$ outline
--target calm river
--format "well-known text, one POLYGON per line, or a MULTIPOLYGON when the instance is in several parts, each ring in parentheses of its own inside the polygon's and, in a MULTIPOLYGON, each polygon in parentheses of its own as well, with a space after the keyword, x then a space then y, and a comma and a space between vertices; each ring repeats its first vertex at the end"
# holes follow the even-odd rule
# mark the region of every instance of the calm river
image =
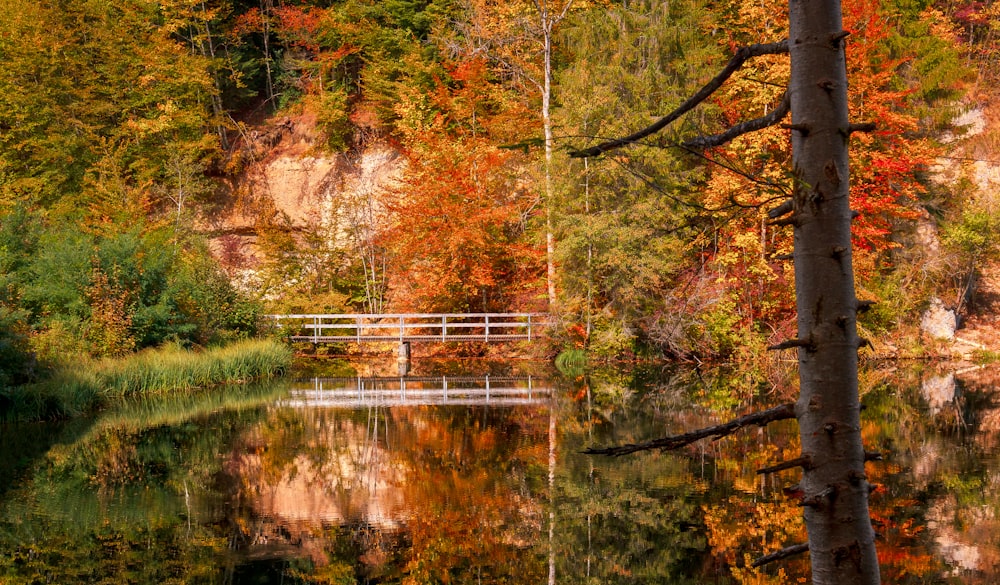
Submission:
MULTIPOLYGON (((129 404, 91 419, 39 425, 0 426, 0 583, 354 584, 367 583, 611 584, 624 583, 797 583, 808 572, 805 557, 751 569, 754 559, 805 539, 799 509, 783 490, 795 484, 795 470, 761 477, 755 470, 799 454, 793 421, 668 453, 651 452, 614 459, 583 455, 585 447, 638 441, 708 425, 794 397, 792 375, 646 368, 564 375, 539 362, 416 362, 406 378, 399 378, 393 364, 316 361, 302 366, 301 378, 177 399, 129 404)), ((868 464, 884 583, 996 583, 1000 574, 1000 402, 994 370, 882 369, 863 373, 864 433, 867 449, 882 452, 885 460, 868 464)))

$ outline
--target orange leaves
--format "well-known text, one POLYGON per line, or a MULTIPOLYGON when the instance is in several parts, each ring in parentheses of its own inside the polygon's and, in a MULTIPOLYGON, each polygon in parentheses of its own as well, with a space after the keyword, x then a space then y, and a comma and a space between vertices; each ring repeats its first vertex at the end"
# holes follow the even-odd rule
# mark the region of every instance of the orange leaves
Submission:
POLYGON ((436 309, 460 308, 463 302, 486 310, 482 299, 503 284, 516 286, 516 248, 510 248, 516 235, 518 214, 517 197, 507 180, 505 163, 510 154, 498 152, 481 141, 442 140, 433 132, 422 137, 424 146, 439 145, 434 151, 411 156, 411 169, 402 194, 391 207, 397 219, 395 228, 389 236, 400 267, 406 274, 398 274, 396 291, 410 297, 406 305, 436 309), (448 307, 452 302, 460 306, 448 307))
POLYGON ((922 167, 924 162, 882 152, 872 152, 862 165, 855 165, 851 187, 852 205, 860 214, 853 226, 853 237, 855 245, 863 251, 881 252, 898 245, 891 241, 894 220, 916 219, 918 212, 907 204, 915 200, 917 194, 922 188, 914 179, 915 169, 922 167))
MULTIPOLYGON (((709 544, 718 560, 729 566, 735 580, 742 584, 777 584, 789 582, 783 566, 773 577, 769 569, 754 569, 749 566, 758 556, 778 550, 790 544, 806 541, 805 529, 800 508, 790 503, 754 501, 740 496, 731 496, 722 504, 704 507, 706 529, 709 544)), ((784 561, 784 566, 800 564, 800 560, 784 561)))
POLYGON ((229 32, 231 36, 238 37, 257 33, 268 34, 272 26, 286 44, 318 52, 319 46, 317 40, 320 23, 326 13, 322 8, 284 5, 264 10, 254 7, 236 17, 229 32))
POLYGON ((274 9, 274 13, 277 18, 279 35, 288 43, 293 46, 297 46, 312 51, 318 51, 317 33, 325 11, 320 8, 284 5, 274 9))
POLYGON ((230 34, 236 37, 254 33, 263 29, 263 18, 261 12, 258 8, 254 7, 246 12, 239 15, 235 20, 230 30, 230 34))
MULTIPOLYGON (((405 523, 412 548, 404 570, 403 584, 466 582, 506 582, 517 574, 517 582, 539 582, 544 568, 523 545, 536 535, 534 527, 524 522, 524 517, 539 517, 538 501, 512 490, 508 478, 523 472, 526 466, 542 466, 548 453, 535 451, 527 454, 510 443, 509 438, 493 421, 448 421, 416 414, 412 420, 400 421, 400 428, 411 429, 410 442, 405 452, 409 457, 403 464, 407 470, 407 479, 399 488, 414 508, 405 523), (498 475, 495 465, 508 472, 498 475)), ((523 432, 533 435, 530 445, 544 444, 540 417, 535 413, 526 413, 523 432)), ((519 424, 510 418, 504 424, 519 424)))
MULTIPOLYGON (((916 204, 924 189, 918 177, 934 156, 934 149, 922 135, 914 104, 918 92, 903 75, 916 57, 905 52, 908 45, 900 41, 900 22, 879 3, 866 0, 843 0, 844 28, 852 34, 846 39, 851 122, 876 122, 877 131, 850 135, 851 206, 861 214, 853 223, 853 239, 856 249, 856 267, 863 279, 866 267, 876 266, 884 252, 898 246, 893 235, 902 223, 917 217, 916 204)), ((715 216, 727 218, 710 251, 714 267, 720 271, 720 279, 744 308, 753 306, 750 301, 756 299, 753 319, 766 318, 770 321, 791 307, 791 298, 782 294, 784 266, 770 259, 791 252, 791 229, 769 227, 760 212, 732 210, 715 216)), ((714 167, 703 199, 709 208, 758 205, 781 192, 762 183, 780 184, 788 194, 794 189, 787 173, 790 149, 788 131, 773 127, 740 138, 710 153, 711 158, 732 168, 714 167)), ((761 115, 774 105, 788 79, 788 60, 758 61, 734 78, 719 102, 726 125, 761 115)), ((778 1, 763 6, 732 6, 730 17, 735 23, 734 40, 743 45, 754 30, 745 23, 753 22, 771 32, 767 13, 779 14, 785 7, 778 1)))
POLYGON ((511 132, 504 92, 489 82, 485 63, 478 59, 447 64, 428 94, 413 94, 397 112, 403 117, 404 140, 408 148, 409 168, 406 179, 391 206, 396 225, 387 235, 387 244, 394 252, 396 267, 392 285, 395 303, 410 308, 432 310, 489 310, 507 307, 519 291, 523 291, 539 269, 536 253, 524 245, 520 238, 533 200, 517 170, 516 154, 496 147, 497 138, 511 132))

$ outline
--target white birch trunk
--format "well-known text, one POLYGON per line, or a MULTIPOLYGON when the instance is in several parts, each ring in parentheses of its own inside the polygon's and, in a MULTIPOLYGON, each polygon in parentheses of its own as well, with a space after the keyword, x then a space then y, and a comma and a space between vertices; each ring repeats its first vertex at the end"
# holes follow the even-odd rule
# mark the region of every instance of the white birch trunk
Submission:
POLYGON ((544 46, 544 63, 542 101, 542 112, 545 147, 545 167, 544 171, 545 191, 546 226, 546 246, 547 288, 549 309, 553 311, 556 301, 555 240, 553 230, 553 190, 551 174, 553 150, 553 138, 550 109, 552 68, 551 63, 551 50, 552 24, 544 12, 542 18, 544 46))

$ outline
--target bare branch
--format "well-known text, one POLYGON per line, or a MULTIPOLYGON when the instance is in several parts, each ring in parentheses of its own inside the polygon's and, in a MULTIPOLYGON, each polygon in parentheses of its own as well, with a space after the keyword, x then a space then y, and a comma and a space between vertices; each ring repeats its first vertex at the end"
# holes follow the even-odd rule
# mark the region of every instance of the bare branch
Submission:
POLYGON ((808 350, 815 350, 815 345, 811 340, 791 339, 774 345, 769 346, 767 349, 772 351, 796 348, 804 348, 808 350))
POLYGON ((760 130, 777 124, 787 116, 790 111, 790 100, 789 95, 785 93, 779 105, 767 115, 738 124, 716 135, 696 137, 684 143, 684 147, 703 149, 722 145, 744 134, 760 130))
POLYGON ((776 464, 772 466, 763 468, 757 470, 757 474, 768 474, 792 468, 801 467, 805 469, 809 469, 813 467, 812 460, 809 455, 803 455, 803 456, 776 464))
POLYGON ((705 438, 719 438, 730 435, 744 427, 753 426, 764 426, 775 421, 795 418, 794 403, 787 403, 770 409, 749 414, 726 423, 678 435, 661 438, 642 443, 617 446, 600 449, 590 448, 584 451, 585 454, 617 456, 654 449, 671 450, 677 449, 705 438))
POLYGON ((788 124, 786 125, 782 125, 782 128, 799 132, 799 133, 806 137, 811 131, 811 126, 807 124, 788 124))
MULTIPOLYGON (((789 195, 789 191, 783 186, 777 183, 760 179, 755 177, 748 172, 742 171, 731 164, 727 164, 705 155, 703 152, 697 149, 687 147, 683 144, 677 144, 676 146, 695 156, 696 156, 711 164, 713 164, 740 176, 753 183, 775 189, 781 192, 785 195, 789 195)), ((759 206, 750 206, 755 208, 759 206)))
POLYGON ((758 568, 766 564, 810 551, 808 543, 801 544, 793 545, 761 557, 754 561, 751 565, 752 568, 758 568))
POLYGON ((768 223, 769 225, 781 227, 782 226, 787 226, 789 225, 796 226, 800 225, 801 219, 798 214, 795 214, 790 216, 774 220, 768 223))
POLYGON ((785 40, 777 43, 757 44, 740 48, 721 72, 698 91, 670 113, 653 124, 626 137, 602 143, 593 147, 569 153, 571 157, 579 158, 596 156, 608 151, 632 144, 663 129, 712 95, 747 60, 754 57, 771 54, 782 54, 788 52, 788 42, 785 40))
POLYGON ((877 129, 877 125, 872 122, 868 122, 864 123, 858 123, 850 124, 848 130, 850 133, 857 132, 872 132, 877 129))
POLYGON ((777 219, 793 211, 794 209, 794 203, 792 199, 787 199, 779 206, 768 211, 768 217, 771 219, 777 219))
POLYGON ((556 24, 557 23, 565 18, 573 2, 574 1, 570 0, 563 6, 561 13, 555 20, 556 24))

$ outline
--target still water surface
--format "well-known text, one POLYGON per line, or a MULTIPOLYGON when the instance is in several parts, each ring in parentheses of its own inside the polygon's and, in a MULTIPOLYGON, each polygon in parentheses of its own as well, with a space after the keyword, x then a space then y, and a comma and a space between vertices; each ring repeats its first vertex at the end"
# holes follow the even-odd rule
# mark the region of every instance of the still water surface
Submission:
MULTIPOLYGON (((794 422, 780 423, 674 453, 653 452, 612 459, 581 454, 587 446, 639 441, 711 424, 794 397, 790 376, 649 368, 600 371, 567 376, 538 363, 418 362, 404 380, 376 363, 313 362, 302 369, 303 378, 175 399, 128 404, 98 417, 69 423, 0 427, 0 584, 12 583, 526 583, 797 583, 809 573, 805 557, 756 569, 749 566, 757 557, 805 540, 799 509, 785 492, 796 482, 795 470, 761 477, 755 470, 798 455, 794 422)), ((872 369, 864 374, 864 437, 869 450, 882 451, 885 460, 868 465, 884 583, 994 583, 1000 558, 1000 464, 1000 403, 995 396, 996 373, 872 369)))

